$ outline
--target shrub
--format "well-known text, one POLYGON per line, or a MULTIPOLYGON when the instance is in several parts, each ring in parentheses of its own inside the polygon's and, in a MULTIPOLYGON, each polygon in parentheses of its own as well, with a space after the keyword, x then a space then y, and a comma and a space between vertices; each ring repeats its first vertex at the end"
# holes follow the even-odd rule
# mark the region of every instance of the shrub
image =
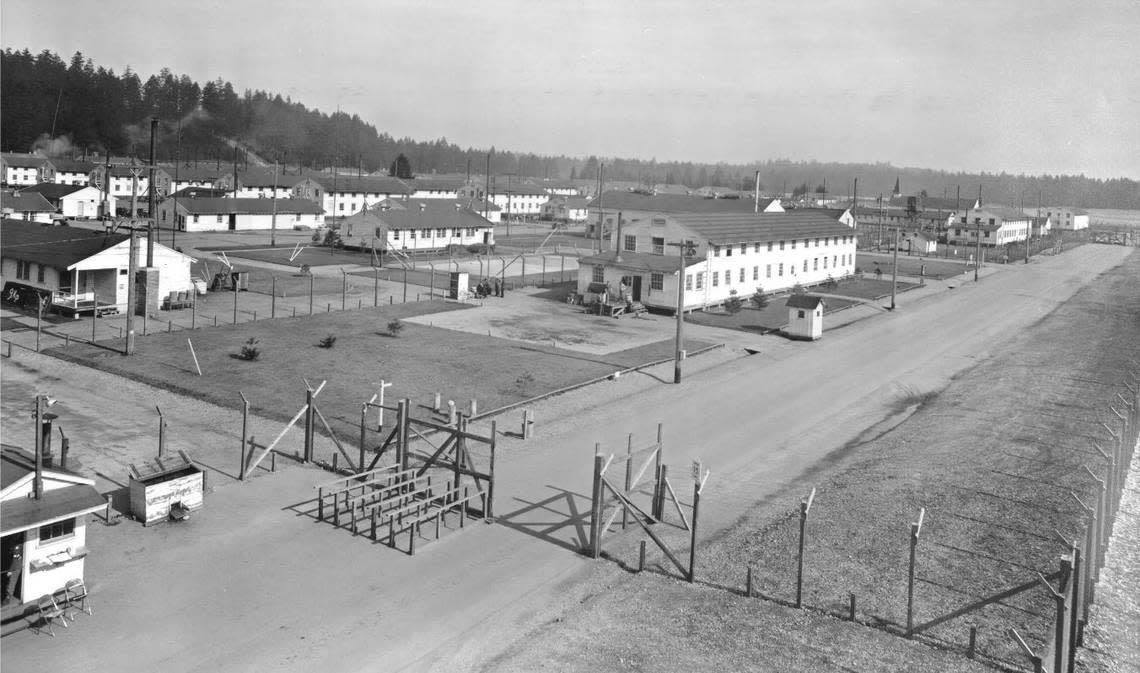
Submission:
POLYGON ((730 314, 734 315, 740 312, 743 307, 743 302, 738 295, 737 290, 733 289, 730 291, 730 295, 726 300, 724 306, 725 310, 730 314))
POLYGON ((769 303, 768 296, 763 291, 762 286, 757 286, 755 293, 751 296, 750 300, 756 309, 761 310, 767 307, 769 303))
POLYGON ((823 287, 830 290, 836 290, 839 286, 839 281, 834 278, 833 276, 829 275, 826 280, 823 284, 823 287))
POLYGON ((325 337, 319 342, 319 346, 323 348, 330 349, 335 345, 337 338, 335 335, 330 334, 325 337))
POLYGON ((321 244, 326 247, 340 248, 343 247, 343 241, 338 230, 331 228, 325 233, 321 244))
POLYGON ((389 334, 396 338, 404 327, 403 323, 399 319, 395 319, 390 321, 387 325, 387 329, 389 334))
POLYGON ((259 341, 254 337, 250 337, 241 347, 239 357, 244 360, 251 361, 257 360, 260 356, 261 352, 258 346, 259 341))
POLYGON ((794 295, 802 295, 806 293, 806 291, 802 284, 797 283, 792 286, 791 293, 794 295))

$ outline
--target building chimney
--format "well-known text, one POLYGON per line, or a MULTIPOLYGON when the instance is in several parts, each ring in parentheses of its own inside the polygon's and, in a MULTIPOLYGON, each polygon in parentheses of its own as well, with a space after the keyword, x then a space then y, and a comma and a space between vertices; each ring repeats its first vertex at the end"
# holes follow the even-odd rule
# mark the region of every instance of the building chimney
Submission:
POLYGON ((48 468, 52 467, 54 463, 51 440, 52 432, 52 421, 59 415, 49 412, 42 413, 41 436, 42 461, 43 467, 48 468))

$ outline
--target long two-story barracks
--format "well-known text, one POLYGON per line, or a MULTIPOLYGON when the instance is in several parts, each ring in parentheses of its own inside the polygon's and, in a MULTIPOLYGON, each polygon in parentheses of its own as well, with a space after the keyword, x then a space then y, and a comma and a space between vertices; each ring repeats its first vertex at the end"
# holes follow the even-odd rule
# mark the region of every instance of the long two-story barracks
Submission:
POLYGON ((838 220, 832 211, 806 210, 781 213, 683 213, 663 214, 622 223, 610 238, 610 251, 580 259, 578 291, 585 294, 592 283, 604 283, 616 294, 623 286, 633 299, 654 310, 674 312, 677 306, 678 270, 684 264, 682 309, 688 311, 723 304, 733 292, 746 301, 760 287, 766 294, 788 289, 797 284, 807 286, 854 274, 856 250, 856 230, 838 220), (682 257, 681 250, 692 248, 692 256, 682 257))

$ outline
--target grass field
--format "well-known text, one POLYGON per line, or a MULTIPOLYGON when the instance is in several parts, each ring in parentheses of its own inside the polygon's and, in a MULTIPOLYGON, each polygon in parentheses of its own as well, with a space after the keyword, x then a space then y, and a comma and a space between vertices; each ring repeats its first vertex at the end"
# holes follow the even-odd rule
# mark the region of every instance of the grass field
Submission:
MULTIPOLYGON (((696 324, 744 331, 767 332, 779 329, 788 323, 786 304, 789 294, 770 298, 768 306, 763 309, 756 309, 747 296, 743 296, 744 308, 738 313, 732 314, 722 310, 712 311, 697 311, 686 315, 686 321, 696 324)), ((851 278, 840 281, 838 287, 827 289, 820 287, 807 288, 809 293, 822 293, 846 296, 869 300, 876 300, 891 294, 891 282, 889 278, 885 280, 873 278, 851 278)), ((848 308, 861 302, 840 297, 826 297, 825 302, 825 314, 848 308)), ((916 283, 898 282, 898 291, 903 292, 920 286, 916 283)))
MULTIPOLYGON (((1133 254, 1122 266, 1108 272, 1030 329, 999 345, 985 363, 960 374, 946 389, 901 402, 896 422, 869 431, 777 497, 757 503, 734 527, 700 546, 698 587, 687 586, 651 544, 650 572, 613 585, 570 618, 544 627, 535 637, 500 659, 491 670, 522 671, 552 666, 568 672, 628 668, 635 670, 985 670, 964 657, 969 625, 977 625, 979 659, 997 669, 1025 670, 1026 660, 1007 633, 1012 626, 1040 653, 1046 648, 1054 616, 1052 598, 1039 588, 950 620, 910 640, 897 637, 905 622, 909 531, 921 507, 927 511, 917 552, 916 625, 1056 569, 1068 541, 1083 536, 1083 515, 1068 493, 1090 500, 1094 486, 1081 465, 1104 469, 1090 442, 1106 436, 1098 431, 1126 363, 1140 359, 1140 296, 1136 291, 1140 255, 1133 254), (800 501, 812 487, 819 489, 807 525, 803 612, 787 607, 794 601, 800 501), (752 565, 758 599, 743 598, 745 568, 752 565), (856 596, 858 626, 843 620, 851 593, 856 596)), ((612 557, 628 567, 636 563, 635 536, 627 536, 606 547, 612 557)), ((656 527, 676 549, 687 550, 687 532, 673 527, 656 527)))
MULTIPOLYGON (((355 437, 361 403, 377 391, 381 379, 394 384, 386 393, 388 401, 407 396, 415 404, 428 404, 437 391, 463 409, 473 397, 482 412, 672 355, 672 340, 600 356, 408 323, 398 336, 389 335, 386 327, 390 320, 468 308, 460 304, 425 301, 356 311, 334 312, 302 318, 281 318, 201 330, 152 335, 137 341, 137 354, 128 358, 98 346, 80 345, 49 351, 60 357, 226 406, 240 405, 239 390, 249 399, 255 413, 287 421, 305 402, 304 378, 316 386, 322 379, 329 382, 320 396, 321 408, 336 432, 355 437), (262 354, 256 362, 239 359, 242 344, 255 337, 262 354), (192 338, 204 376, 198 377, 185 339, 192 338), (333 348, 320 348, 319 342, 329 335, 337 337, 333 348)), ((709 345, 692 341, 691 351, 709 345)))

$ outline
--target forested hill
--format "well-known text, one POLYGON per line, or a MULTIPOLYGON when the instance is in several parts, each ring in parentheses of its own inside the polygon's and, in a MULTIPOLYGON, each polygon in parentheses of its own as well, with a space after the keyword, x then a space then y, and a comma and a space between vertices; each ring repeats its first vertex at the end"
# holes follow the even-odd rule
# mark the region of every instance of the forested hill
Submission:
POLYGON ((269 161, 279 161, 294 172, 300 165, 318 170, 332 165, 371 172, 388 168, 400 153, 407 156, 415 173, 486 171, 486 154, 491 151, 491 172, 537 177, 595 179, 602 162, 606 181, 683 184, 691 188, 710 186, 750 190, 757 170, 764 190, 771 193, 800 186, 814 191, 825 186, 828 193, 849 195, 857 177, 861 196, 889 193, 898 179, 905 194, 954 195, 960 185, 964 197, 975 195, 980 184, 986 201, 1035 204, 1039 190, 1045 203, 1084 207, 1140 209, 1140 182, 1128 179, 1099 180, 1080 176, 1041 176, 953 173, 885 164, 842 164, 775 159, 749 164, 702 164, 693 162, 548 156, 489 148, 462 148, 444 139, 425 141, 390 136, 353 114, 321 112, 273 93, 248 90, 238 93, 230 83, 221 79, 201 84, 167 69, 144 78, 129 69, 119 75, 76 52, 67 63, 53 52, 5 49, 0 55, 0 150, 22 152, 39 149, 51 154, 83 155, 84 150, 145 157, 149 150, 149 118, 161 119, 157 150, 160 161, 232 160, 232 140, 269 161))

